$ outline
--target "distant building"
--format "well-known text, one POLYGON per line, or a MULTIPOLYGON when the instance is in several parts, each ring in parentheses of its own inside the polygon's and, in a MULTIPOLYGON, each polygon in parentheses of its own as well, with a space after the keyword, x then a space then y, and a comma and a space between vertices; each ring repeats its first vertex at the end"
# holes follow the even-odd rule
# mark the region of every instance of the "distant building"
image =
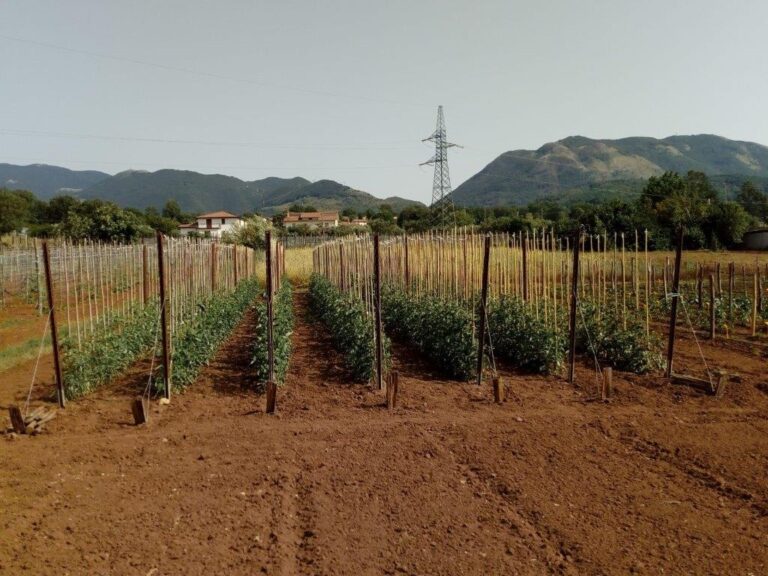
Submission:
POLYGON ((364 218, 346 218, 341 221, 341 224, 349 226, 360 227, 368 226, 369 222, 367 218, 363 217, 364 218))
POLYGON ((194 234, 219 238, 225 232, 230 232, 244 224, 244 220, 240 217, 225 211, 219 211, 205 214, 203 214, 197 217, 196 221, 190 224, 183 224, 179 226, 179 231, 182 236, 186 236, 194 234))
POLYGON ((744 233, 742 241, 743 243, 743 247, 748 250, 768 250, 768 228, 762 228, 749 231, 744 233))
POLYGON ((288 211, 283 221, 284 227, 289 228, 301 225, 305 225, 314 228, 334 228, 339 226, 339 212, 292 212, 288 211))

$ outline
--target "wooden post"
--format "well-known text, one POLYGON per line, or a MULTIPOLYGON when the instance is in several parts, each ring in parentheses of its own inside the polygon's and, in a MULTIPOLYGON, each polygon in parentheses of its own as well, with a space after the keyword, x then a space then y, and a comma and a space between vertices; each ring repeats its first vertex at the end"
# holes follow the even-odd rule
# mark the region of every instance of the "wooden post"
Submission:
POLYGON ((239 279, 238 276, 238 247, 236 243, 233 246, 234 257, 233 255, 233 265, 234 287, 236 287, 239 279))
POLYGON ((148 252, 148 246, 144 243, 142 253, 142 290, 143 304, 145 305, 148 303, 150 290, 149 281, 148 252))
POLYGON ((504 386, 499 377, 497 376, 492 379, 494 399, 495 402, 500 404, 505 401, 505 391, 504 386))
POLYGON ((576 235, 573 248, 573 264, 570 303, 570 316, 569 321, 570 325, 569 344, 569 363, 568 382, 574 384, 575 375, 576 339, 576 317, 578 301, 579 259, 581 232, 580 230, 576 235))
POLYGON ((410 282, 409 254, 408 237, 406 233, 404 236, 404 273, 405 287, 407 292, 409 290, 410 282))
POLYGON ((697 264, 696 286, 697 294, 697 298, 699 310, 703 308, 703 290, 702 286, 703 282, 703 268, 701 264, 697 264))
POLYGON ((43 241, 43 259, 45 274, 45 279, 49 310, 50 316, 52 343, 54 361, 55 375, 57 387, 58 400, 60 407, 64 408, 66 403, 66 398, 64 386, 62 370, 61 366, 55 303, 49 247, 47 241, 43 241))
POLYGON ((266 294, 267 316, 267 336, 268 358, 268 382, 274 381, 274 353, 273 330, 273 279, 271 239, 271 231, 266 231, 265 240, 266 246, 265 250, 266 262, 266 294))
POLYGON ((603 369, 603 379, 601 389, 601 399, 605 401, 612 396, 612 367, 607 367, 603 369))
POLYGON ((523 301, 527 303, 529 295, 528 278, 528 239, 527 235, 523 238, 521 235, 522 247, 522 289, 523 301))
POLYGON ((716 322, 715 307, 716 303, 715 282, 715 278, 714 274, 710 273, 709 278, 709 288, 710 308, 709 313, 710 335, 710 340, 715 340, 716 336, 716 322))
POLYGON ((383 351, 382 330, 381 307, 381 285, 380 262, 380 242, 379 235, 375 233, 374 238, 373 251, 374 267, 373 271, 374 293, 374 307, 375 337, 376 355, 375 359, 376 367, 376 379, 375 386, 380 391, 383 387, 382 373, 383 367, 383 351))
POLYGON ((339 243, 339 277, 340 279, 339 288, 343 293, 345 290, 345 275, 344 250, 344 246, 342 240, 339 243))
POLYGON ((751 335, 754 337, 757 333, 758 300, 759 288, 758 272, 756 270, 753 277, 753 286, 752 309, 752 324, 751 335))
POLYGON ((668 343, 666 377, 671 379, 674 348, 678 303, 680 297, 679 293, 680 285, 680 274, 684 234, 684 226, 679 227, 675 258, 675 264, 671 297, 672 297, 668 343))
POLYGON ((134 419, 136 425, 147 423, 149 419, 149 413, 148 404, 146 398, 142 396, 139 396, 134 399, 131 405, 134 419))
POLYGON ((170 340, 168 326, 168 299, 166 291, 165 264, 164 256, 163 235, 158 230, 157 236, 158 270, 159 280, 158 278, 161 316, 162 350, 163 358, 164 397, 170 400, 171 390, 171 383, 172 371, 170 349, 170 340))
POLYGON ((733 303, 734 305, 733 297, 735 278, 735 264, 732 262, 730 262, 728 268, 728 320, 729 326, 732 331, 733 327, 733 303))
POLYGON ((277 388, 276 383, 269 379, 266 386, 266 414, 274 414, 276 407, 276 398, 277 388))
POLYGON ((482 277, 481 298, 481 315, 479 324, 478 343, 477 368, 477 384, 481 386, 482 380, 483 358, 485 345, 487 306, 489 270, 490 256, 491 237, 489 233, 485 236, 482 277))
POLYGON ((210 278, 211 276, 211 293, 215 292, 217 287, 218 271, 218 260, 217 258, 218 246, 215 242, 211 244, 210 278))
POLYGON ((387 380, 386 398, 387 408, 390 410, 396 409, 399 384, 399 373, 393 370, 389 374, 387 380))
POLYGON ((21 410, 18 406, 14 405, 9 405, 9 414, 12 426, 15 433, 20 434, 26 434, 26 424, 23 417, 21 410))

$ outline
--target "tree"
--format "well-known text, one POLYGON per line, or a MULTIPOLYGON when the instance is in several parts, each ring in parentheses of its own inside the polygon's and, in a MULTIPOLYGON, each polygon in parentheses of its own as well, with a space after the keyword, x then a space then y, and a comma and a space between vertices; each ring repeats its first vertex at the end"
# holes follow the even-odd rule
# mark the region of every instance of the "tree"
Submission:
POLYGON ((720 204, 713 212, 712 217, 712 227, 718 241, 722 246, 731 247, 741 242, 743 235, 749 227, 751 219, 749 214, 745 210, 740 203, 734 202, 725 202, 720 204))
POLYGON ((183 213, 180 206, 176 200, 170 199, 165 204, 162 211, 162 217, 173 220, 180 223, 185 223, 190 219, 189 216, 183 213))
POLYGON ((247 246, 255 250, 264 250, 266 246, 265 235, 266 231, 272 228, 271 224, 266 220, 259 216, 255 216, 248 219, 240 226, 235 228, 231 231, 226 232, 222 235, 222 239, 225 243, 242 245, 247 246))
POLYGON ((736 198, 738 203, 750 214, 755 217, 764 222, 768 219, 768 196, 757 188, 754 183, 750 181, 746 181, 742 185, 736 198))
POLYGON ((288 208, 288 212, 318 212, 315 206, 307 204, 295 203, 288 208))
POLYGON ((35 201, 34 196, 29 193, 25 194, 20 191, 11 191, 0 188, 0 234, 6 234, 16 230, 20 230, 33 221, 33 213, 35 201))

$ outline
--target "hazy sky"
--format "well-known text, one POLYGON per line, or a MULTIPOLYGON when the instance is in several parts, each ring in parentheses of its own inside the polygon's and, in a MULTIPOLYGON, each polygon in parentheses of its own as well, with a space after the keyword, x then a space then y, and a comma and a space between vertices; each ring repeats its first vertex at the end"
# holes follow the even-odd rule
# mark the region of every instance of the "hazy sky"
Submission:
POLYGON ((433 153, 421 140, 433 131, 437 105, 444 104, 449 139, 466 147, 449 155, 454 188, 507 149, 532 148, 574 134, 600 138, 707 133, 768 144, 768 1, 585 0, 403 1, 67 0, 0 0, 0 162, 57 164, 76 169, 97 169, 112 173, 127 169, 181 168, 253 179, 269 176, 330 178, 383 197, 394 194, 429 201, 432 181, 431 168, 417 166, 433 153))

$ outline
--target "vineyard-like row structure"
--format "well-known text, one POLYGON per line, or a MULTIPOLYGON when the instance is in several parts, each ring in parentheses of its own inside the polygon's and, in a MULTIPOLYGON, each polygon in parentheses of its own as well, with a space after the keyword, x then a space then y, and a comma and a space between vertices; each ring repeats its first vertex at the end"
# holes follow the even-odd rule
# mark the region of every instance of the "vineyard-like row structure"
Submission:
MULTIPOLYGON (((573 332, 575 349, 620 369, 642 372, 660 365, 659 338, 654 336, 654 324, 670 320, 670 302, 682 302, 681 314, 674 314, 678 323, 731 335, 741 326, 745 335, 760 338, 767 315, 763 283, 768 270, 767 257, 750 254, 738 268, 734 263, 723 270, 718 262, 701 262, 701 253, 681 267, 679 289, 674 291, 672 257, 648 251, 648 232, 633 233, 631 245, 625 235, 579 235, 578 278, 574 279, 574 237, 556 237, 550 230, 530 233, 478 235, 461 229, 445 233, 429 233, 373 239, 367 237, 342 239, 319 246, 313 252, 313 270, 341 292, 355 295, 371 317, 383 309, 387 331, 408 341, 445 368, 452 363, 438 360, 436 336, 443 328, 437 320, 465 308, 471 332, 478 344, 489 344, 485 355, 480 345, 477 360, 494 362, 493 352, 520 368, 544 372, 556 369, 564 360, 569 335, 573 332), (397 314, 388 314, 388 300, 397 306, 397 314), (578 295, 576 308, 570 296, 575 285, 578 295), (383 285, 383 298, 377 299, 377 285, 383 285), (453 302, 453 308, 440 303, 453 302), (431 313, 441 309, 442 316, 431 313)), ((445 354, 464 354, 454 365, 466 366, 471 354, 457 351, 468 349, 444 334, 445 354)), ((466 369, 447 371, 466 377, 466 369)))
POLYGON ((178 368, 179 380, 173 384, 181 386, 189 383, 257 296, 257 282, 255 278, 259 256, 249 248, 210 241, 159 237, 153 244, 112 245, 112 244, 61 242, 43 246, 45 286, 50 286, 48 326, 53 330, 55 321, 58 338, 53 339, 60 403, 63 405, 65 397, 77 397, 105 384, 142 355, 158 352, 157 371, 153 371, 156 387, 164 388, 169 395, 175 367, 178 368), (163 386, 158 386, 157 379, 162 376, 163 386))

